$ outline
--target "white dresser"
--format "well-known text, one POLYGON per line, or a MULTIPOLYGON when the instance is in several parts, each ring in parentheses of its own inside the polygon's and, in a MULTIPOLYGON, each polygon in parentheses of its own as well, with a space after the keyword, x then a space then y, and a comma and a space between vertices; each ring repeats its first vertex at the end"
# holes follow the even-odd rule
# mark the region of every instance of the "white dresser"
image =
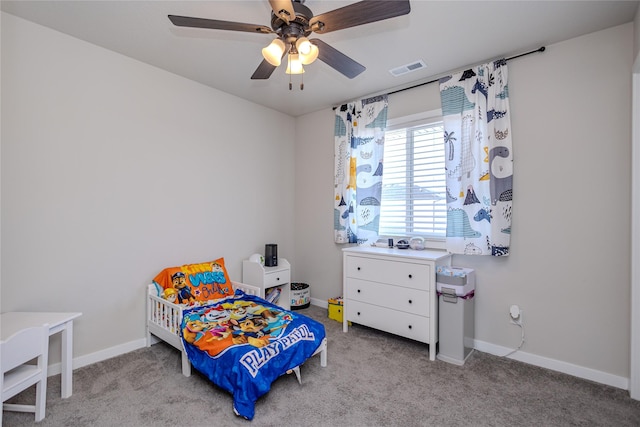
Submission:
POLYGON ((426 250, 421 251, 361 246, 343 249, 343 299, 344 305, 343 330, 347 333, 349 321, 412 339, 429 344, 429 359, 435 360, 438 337, 438 301, 436 293, 436 265, 450 265, 450 254, 444 251, 426 250))

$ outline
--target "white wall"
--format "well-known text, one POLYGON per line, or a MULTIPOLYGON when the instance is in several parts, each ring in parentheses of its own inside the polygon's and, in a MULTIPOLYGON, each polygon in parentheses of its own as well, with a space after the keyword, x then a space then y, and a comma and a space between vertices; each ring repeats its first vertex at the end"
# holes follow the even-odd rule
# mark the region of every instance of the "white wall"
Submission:
MULTIPOLYGON (((576 368, 583 373, 593 373, 592 377, 625 388, 629 376, 630 266, 631 74, 634 24, 630 23, 546 47, 548 51, 511 61, 509 65, 514 151, 514 194, 511 256, 504 258, 454 256, 454 264, 474 268, 477 273, 476 315, 476 339, 490 349, 515 348, 520 342, 519 328, 509 324, 508 308, 512 303, 522 306, 527 340, 523 349, 535 363, 557 367, 569 372, 576 368)), ((296 171, 296 261, 299 275, 311 284, 312 297, 319 301, 341 294, 342 267, 340 249, 332 240, 333 154, 332 139, 333 111, 327 110, 299 117, 296 124, 296 161, 311 173, 303 175, 302 167, 296 171)), ((396 117, 439 107, 438 86, 433 84, 389 96, 389 117, 396 117)))
POLYGON ((634 58, 637 58, 640 54, 640 5, 639 5, 636 11, 635 17, 634 20, 634 51, 633 49, 634 54, 634 58))
MULTIPOLYGON (((84 314, 75 324, 75 358, 144 338, 144 287, 164 267, 225 257, 232 280, 241 280, 241 260, 256 252, 262 252, 266 242, 277 242, 283 258, 293 252, 294 118, 251 103, 2 12, 2 136, 1 157, 2 209, 1 310, 80 311, 84 314)), ((52 363, 59 359, 59 352, 52 352, 52 363)))
POLYGON ((634 60, 632 91, 633 89, 632 114, 632 228, 631 269, 631 340, 630 344, 631 348, 630 356, 631 360, 630 373, 630 397, 640 401, 640 232, 639 204, 640 200, 640 181, 638 173, 640 172, 640 154, 638 148, 640 144, 640 5, 634 19, 634 60))
MULTIPOLYGON (((2 209, 1 310, 83 311, 84 315, 76 322, 74 356, 80 357, 142 339, 144 323, 143 287, 162 267, 225 256, 232 278, 241 278, 241 260, 272 240, 280 244, 279 254, 292 260, 293 280, 310 282, 316 302, 341 294, 341 249, 333 243, 333 111, 325 110, 294 119, 6 14, 2 13, 2 131, 1 161, 2 209)), ((512 255, 504 259, 454 257, 454 263, 475 268, 478 273, 476 339, 494 346, 513 347, 519 342, 519 329, 508 324, 507 309, 512 302, 522 305, 527 333, 526 353, 621 378, 629 378, 629 354, 630 94, 631 57, 634 50, 633 23, 553 45, 545 52, 509 63, 516 171, 512 255)), ((437 84, 390 96, 390 118, 439 107, 437 84)))

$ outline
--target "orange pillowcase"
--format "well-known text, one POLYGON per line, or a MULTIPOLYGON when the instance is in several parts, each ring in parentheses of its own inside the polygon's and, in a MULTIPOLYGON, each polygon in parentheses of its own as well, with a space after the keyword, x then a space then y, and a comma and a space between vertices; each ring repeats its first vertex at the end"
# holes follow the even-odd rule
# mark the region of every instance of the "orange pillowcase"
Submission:
POLYGON ((220 258, 214 261, 196 264, 189 264, 178 267, 171 267, 163 269, 153 280, 156 283, 164 290, 161 296, 173 302, 183 304, 192 304, 198 301, 207 301, 222 298, 233 295, 234 291, 224 263, 224 258, 220 258))

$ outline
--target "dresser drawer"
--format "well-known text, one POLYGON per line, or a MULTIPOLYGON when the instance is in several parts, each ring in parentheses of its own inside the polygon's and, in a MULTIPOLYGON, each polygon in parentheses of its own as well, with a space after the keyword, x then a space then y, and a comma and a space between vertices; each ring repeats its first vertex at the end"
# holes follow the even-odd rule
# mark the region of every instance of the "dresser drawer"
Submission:
POLYGON ((393 261, 384 259, 368 258, 356 256, 347 256, 346 259, 345 273, 347 277, 414 288, 417 289, 429 290, 432 273, 429 265, 415 263, 404 261, 393 261))
POLYGON ((350 300, 355 300, 423 316, 429 317, 429 291, 410 288, 406 288, 357 279, 351 278, 347 280, 346 297, 350 300))
POLYGON ((346 314, 347 320, 360 324, 425 343, 429 343, 429 318, 374 305, 368 304, 358 301, 349 300, 346 307, 346 314))
POLYGON ((290 270, 282 270, 280 271, 272 272, 264 274, 264 288, 267 288, 288 283, 290 282, 290 270))

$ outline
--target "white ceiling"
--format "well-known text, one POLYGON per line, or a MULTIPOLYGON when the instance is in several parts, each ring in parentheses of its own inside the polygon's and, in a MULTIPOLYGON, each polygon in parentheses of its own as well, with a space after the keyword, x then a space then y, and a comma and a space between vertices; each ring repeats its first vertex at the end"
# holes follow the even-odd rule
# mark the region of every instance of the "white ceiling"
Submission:
MULTIPOLYGON (((320 35, 314 35, 365 66, 367 71, 350 80, 319 60, 306 67, 303 90, 299 90, 300 76, 293 76, 293 90, 289 90, 289 76, 284 73, 285 64, 281 65, 268 80, 250 80, 251 75, 262 60, 261 51, 275 36, 241 32, 174 27, 166 16, 170 14, 224 20, 270 26, 270 8, 268 0, 202 1, 89 1, 33 0, 1 1, 1 10, 248 100, 296 116, 364 97, 414 85, 468 66, 504 56, 510 56, 585 34, 633 21, 639 1, 438 1, 412 0, 409 15, 320 35), (398 77, 392 76, 389 70, 418 60, 426 62, 428 68, 398 77)), ((304 3, 317 15, 349 4, 355 1, 309 0, 304 3)))

